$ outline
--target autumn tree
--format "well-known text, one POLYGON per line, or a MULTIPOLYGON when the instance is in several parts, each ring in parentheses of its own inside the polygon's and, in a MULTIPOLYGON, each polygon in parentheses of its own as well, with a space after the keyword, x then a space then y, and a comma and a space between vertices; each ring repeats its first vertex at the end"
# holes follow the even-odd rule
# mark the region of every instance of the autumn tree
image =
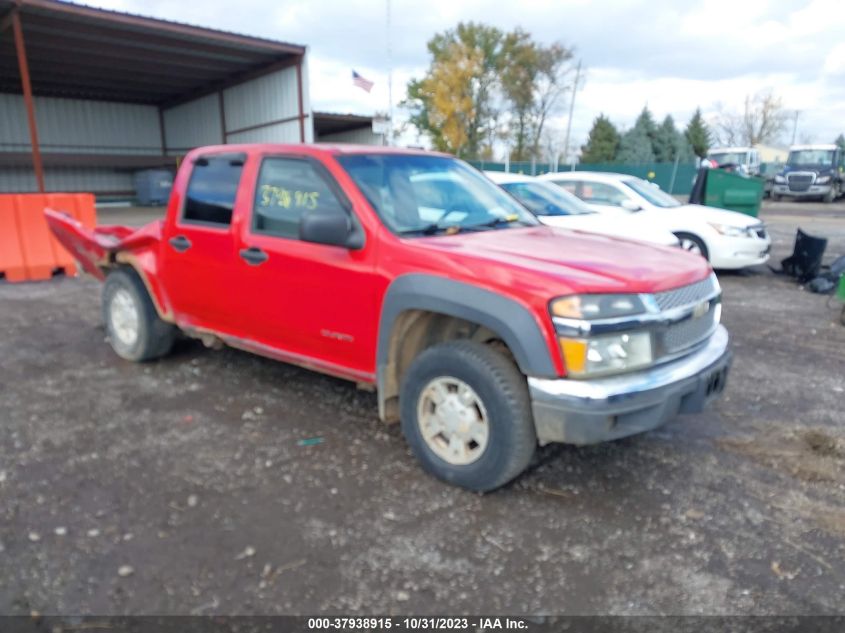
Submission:
POLYGON ((786 126, 788 115, 783 105, 782 99, 769 90, 746 96, 742 112, 729 111, 720 106, 716 119, 717 131, 721 142, 726 145, 739 145, 752 146, 764 143, 775 142, 786 126))
POLYGON ((581 147, 581 163, 595 163, 610 162, 615 160, 620 141, 620 136, 615 126, 606 116, 600 114, 594 121, 588 137, 587 143, 581 147))
POLYGON ((445 151, 452 151, 450 142, 444 140, 439 124, 459 109, 464 116, 450 120, 463 122, 466 141, 461 146, 463 157, 472 158, 479 156, 485 148, 493 143, 497 129, 498 110, 495 103, 503 60, 504 33, 497 28, 468 21, 433 37, 427 44, 432 60, 424 79, 411 81, 408 86, 408 94, 403 104, 410 112, 410 122, 416 129, 430 137, 434 146, 445 151), (435 78, 445 79, 450 69, 456 70, 462 85, 454 98, 463 105, 450 104, 448 96, 440 90, 441 99, 436 104, 433 100, 435 78), (472 107, 467 107, 467 97, 472 107))
POLYGON ((454 128, 449 133, 451 139, 443 137, 442 121, 448 120, 464 126, 465 141, 461 145, 462 157, 474 158, 490 153, 494 142, 503 140, 512 146, 514 160, 540 156, 547 120, 559 105, 561 96, 568 90, 571 51, 559 43, 544 46, 534 42, 528 33, 518 28, 508 33, 486 25, 469 22, 434 36, 427 45, 432 59, 425 76, 408 84, 408 92, 403 104, 410 112, 410 123, 420 132, 428 136, 436 148, 453 151, 455 137, 454 128), (455 103, 451 103, 443 90, 437 90, 437 82, 447 79, 444 74, 452 71, 457 74, 447 82, 454 90, 456 80, 465 84, 454 92, 455 103), (435 102, 435 92, 441 97, 435 102))
POLYGON ((712 134, 703 117, 700 108, 697 108, 689 121, 684 133, 685 138, 691 147, 694 154, 700 158, 706 157, 707 153, 711 146, 712 140, 712 134))

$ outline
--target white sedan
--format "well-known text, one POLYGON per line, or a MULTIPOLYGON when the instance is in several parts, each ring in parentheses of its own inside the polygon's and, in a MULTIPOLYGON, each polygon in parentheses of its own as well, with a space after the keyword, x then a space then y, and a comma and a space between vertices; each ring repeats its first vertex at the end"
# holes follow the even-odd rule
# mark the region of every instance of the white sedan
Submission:
POLYGON ((679 239, 669 231, 655 227, 650 227, 627 217, 609 217, 588 208, 580 199, 557 186, 530 176, 500 172, 488 171, 484 173, 493 181, 513 196, 533 213, 543 223, 548 225, 663 245, 678 246, 679 239))
POLYGON ((683 204, 651 183, 629 175, 598 172, 572 171, 546 174, 539 179, 557 184, 579 198, 592 209, 615 218, 630 217, 646 226, 668 230, 678 237, 683 249, 703 255, 716 269, 736 269, 764 263, 768 260, 771 241, 763 223, 758 219, 741 213, 699 205, 683 204))

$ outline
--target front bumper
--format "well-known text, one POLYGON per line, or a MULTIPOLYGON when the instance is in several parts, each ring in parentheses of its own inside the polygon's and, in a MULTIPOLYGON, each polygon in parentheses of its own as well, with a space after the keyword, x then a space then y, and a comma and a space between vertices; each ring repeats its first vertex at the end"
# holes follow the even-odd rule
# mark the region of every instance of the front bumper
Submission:
POLYGON ((767 232, 764 237, 727 237, 721 236, 717 239, 710 240, 710 263, 714 269, 736 269, 765 263, 769 258, 771 247, 771 239, 767 232))
POLYGON ((806 190, 800 191, 795 191, 790 189, 788 184, 773 184, 772 194, 780 196, 800 198, 807 197, 822 197, 830 193, 832 185, 811 185, 806 190))
POLYGON ((724 389, 731 360, 728 331, 721 325, 701 348, 683 358, 636 373, 589 380, 528 378, 528 381, 537 436, 540 443, 558 442, 582 445, 612 440, 654 429, 681 413, 699 412, 724 389))

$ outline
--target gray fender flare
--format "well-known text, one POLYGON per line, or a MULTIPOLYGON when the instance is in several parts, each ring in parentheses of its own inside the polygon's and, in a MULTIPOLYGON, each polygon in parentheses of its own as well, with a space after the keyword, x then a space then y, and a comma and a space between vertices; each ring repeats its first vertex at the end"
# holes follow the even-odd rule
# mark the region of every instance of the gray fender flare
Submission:
POLYGON ((387 289, 380 316, 377 352, 377 378, 380 413, 384 411, 384 387, 389 360, 391 337, 397 318, 404 312, 410 310, 422 310, 439 313, 477 323, 491 330, 500 336, 511 351, 522 373, 528 376, 555 378, 557 374, 548 346, 540 327, 530 310, 513 299, 477 286, 432 275, 415 273, 401 276, 395 279, 387 289))

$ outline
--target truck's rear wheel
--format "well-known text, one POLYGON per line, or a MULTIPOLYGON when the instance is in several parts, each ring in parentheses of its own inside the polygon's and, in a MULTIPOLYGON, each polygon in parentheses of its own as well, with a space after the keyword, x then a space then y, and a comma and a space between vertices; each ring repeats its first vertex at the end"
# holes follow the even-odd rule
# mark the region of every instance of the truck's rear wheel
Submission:
POLYGON ((122 358, 137 362, 150 360, 163 356, 170 351, 176 336, 176 327, 161 320, 143 283, 134 271, 126 269, 119 269, 110 273, 106 279, 102 295, 103 315, 110 343, 115 352, 122 358))
POLYGON ((467 341, 455 341, 437 345, 426 350, 415 359, 403 380, 400 397, 402 430, 413 452, 426 470, 440 479, 475 491, 488 491, 500 487, 521 473, 532 459, 537 443, 525 378, 508 358, 486 345, 467 341))

